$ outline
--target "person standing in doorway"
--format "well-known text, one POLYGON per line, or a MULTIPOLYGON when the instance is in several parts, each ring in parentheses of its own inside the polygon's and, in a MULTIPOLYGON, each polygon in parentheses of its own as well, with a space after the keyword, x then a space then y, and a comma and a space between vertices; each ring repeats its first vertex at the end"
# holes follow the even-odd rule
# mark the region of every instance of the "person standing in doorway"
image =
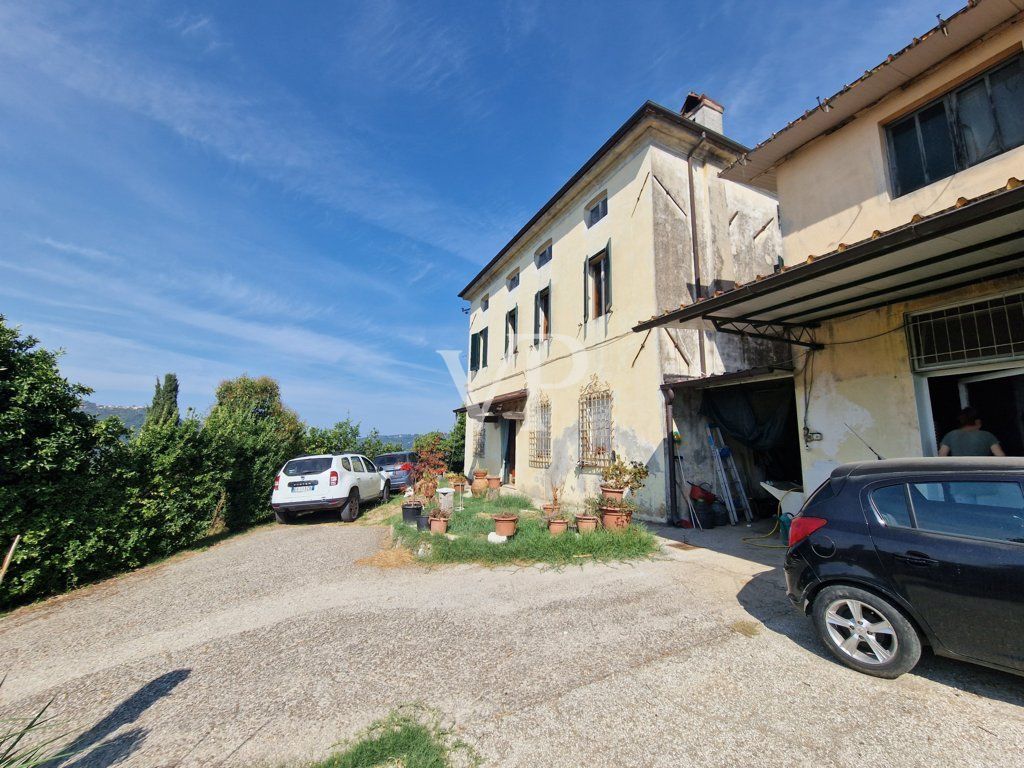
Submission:
POLYGON ((982 424, 978 411, 973 407, 969 406, 960 411, 958 418, 961 427, 950 432, 942 439, 939 451, 939 456, 1006 456, 996 435, 981 429, 982 424))

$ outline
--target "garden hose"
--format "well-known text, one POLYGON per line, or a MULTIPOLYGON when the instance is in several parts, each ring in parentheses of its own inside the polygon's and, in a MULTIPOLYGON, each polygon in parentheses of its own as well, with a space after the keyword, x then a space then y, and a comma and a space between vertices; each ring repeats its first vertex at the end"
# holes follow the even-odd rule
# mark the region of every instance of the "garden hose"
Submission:
POLYGON ((751 537, 744 537, 740 540, 751 546, 762 548, 775 549, 788 549, 788 544, 773 544, 755 543, 760 540, 772 538, 780 528, 782 512, 782 503, 785 498, 791 491, 786 491, 779 500, 775 524, 772 529, 768 534, 751 537))

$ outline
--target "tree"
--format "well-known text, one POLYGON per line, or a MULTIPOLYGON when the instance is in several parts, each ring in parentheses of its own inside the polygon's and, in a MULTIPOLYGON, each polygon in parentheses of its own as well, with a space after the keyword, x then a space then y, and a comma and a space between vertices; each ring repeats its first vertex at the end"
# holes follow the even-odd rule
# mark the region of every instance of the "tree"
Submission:
POLYGON ((385 443, 380 438, 379 432, 374 428, 365 437, 361 435, 361 425, 347 418, 328 428, 308 427, 304 439, 305 452, 309 454, 336 454, 350 452, 364 454, 372 459, 380 454, 401 450, 401 446, 396 443, 385 443))
POLYGON ((216 401, 206 421, 205 427, 212 451, 224 475, 223 516, 228 529, 238 530, 258 522, 269 514, 269 503, 274 477, 285 461, 303 452, 304 429, 296 414, 282 404, 278 382, 268 377, 253 378, 243 376, 220 383, 216 393, 216 401))
POLYGON ((464 471, 466 415, 464 411, 456 414, 455 422, 452 429, 442 442, 442 450, 446 458, 447 463, 451 471, 460 473, 464 471))
POLYGON ((179 384, 175 373, 166 373, 162 387, 159 378, 156 383, 152 402, 147 412, 146 423, 178 422, 180 417, 178 403, 179 384))

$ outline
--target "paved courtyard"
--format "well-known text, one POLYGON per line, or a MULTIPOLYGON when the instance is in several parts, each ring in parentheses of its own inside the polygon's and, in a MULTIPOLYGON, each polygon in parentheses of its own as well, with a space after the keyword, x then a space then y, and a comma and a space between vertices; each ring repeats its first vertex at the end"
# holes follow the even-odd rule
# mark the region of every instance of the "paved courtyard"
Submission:
POLYGON ((589 565, 571 569, 450 567, 381 569, 356 562, 377 552, 387 533, 380 528, 315 521, 293 526, 267 526, 198 552, 0 618, 0 669, 8 674, 0 695, 0 717, 26 713, 55 696, 55 710, 78 750, 61 768, 108 766, 290 766, 327 755, 331 747, 397 706, 419 701, 439 710, 492 766, 862 765, 944 765, 1019 766, 1024 752, 1024 679, 928 656, 913 673, 893 682, 875 680, 840 667, 819 649, 808 622, 787 607, 777 551, 744 546, 736 529, 692 535, 700 549, 667 548, 664 557, 639 564, 589 565))

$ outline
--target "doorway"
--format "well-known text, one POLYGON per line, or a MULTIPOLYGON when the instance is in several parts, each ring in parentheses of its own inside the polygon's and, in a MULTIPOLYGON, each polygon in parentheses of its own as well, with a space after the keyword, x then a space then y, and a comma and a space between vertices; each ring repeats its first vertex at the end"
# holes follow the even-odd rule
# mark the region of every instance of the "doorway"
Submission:
POLYGON ((502 480, 503 484, 514 485, 516 476, 516 443, 518 428, 518 421, 511 419, 504 419, 502 423, 503 447, 503 467, 502 480))
POLYGON ((995 434, 1007 456, 1024 456, 1024 368, 1017 367, 1008 369, 958 373, 928 377, 928 391, 932 421, 935 452, 946 434, 959 426, 957 415, 963 407, 972 406, 979 411, 983 429, 995 434))

